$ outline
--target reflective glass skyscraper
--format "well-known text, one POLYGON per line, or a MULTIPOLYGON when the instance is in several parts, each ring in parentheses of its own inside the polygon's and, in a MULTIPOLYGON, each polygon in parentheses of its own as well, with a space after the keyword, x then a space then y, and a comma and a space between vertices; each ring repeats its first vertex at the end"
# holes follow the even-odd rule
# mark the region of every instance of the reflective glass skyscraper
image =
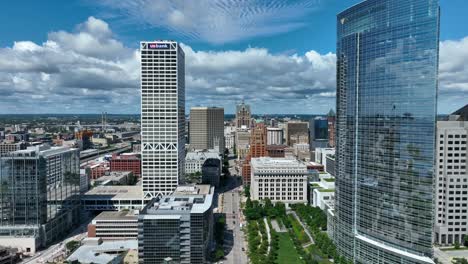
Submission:
POLYGON ((432 251, 433 183, 438 64, 439 24, 439 9, 438 0, 366 0, 344 11, 337 16, 337 166, 334 239, 340 253, 358 263, 431 263, 432 251))

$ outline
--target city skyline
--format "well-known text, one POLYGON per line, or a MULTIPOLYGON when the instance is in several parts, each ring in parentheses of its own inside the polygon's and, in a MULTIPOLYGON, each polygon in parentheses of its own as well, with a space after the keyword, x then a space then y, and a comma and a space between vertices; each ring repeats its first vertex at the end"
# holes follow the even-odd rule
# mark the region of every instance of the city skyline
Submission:
MULTIPOLYGON (((52 16, 47 18, 35 13, 26 20, 22 14, 3 24, 18 27, 35 19, 42 22, 33 25, 34 33, 29 27, 19 30, 5 29, 0 41, 0 92, 3 98, 0 110, 4 113, 97 113, 101 112, 135 114, 139 112, 139 65, 138 40, 169 39, 180 41, 186 52, 187 76, 187 101, 186 110, 193 106, 222 106, 227 114, 234 113, 235 104, 243 99, 255 106, 252 111, 259 114, 326 114, 330 108, 335 108, 335 36, 334 23, 336 13, 357 2, 341 3, 334 1, 300 1, 294 5, 286 1, 275 1, 276 5, 259 4, 258 13, 247 13, 246 17, 256 17, 250 22, 255 34, 238 30, 245 29, 245 25, 233 23, 232 15, 224 20, 227 25, 225 34, 233 33, 234 37, 218 36, 219 30, 214 30, 212 38, 199 33, 209 25, 209 20, 197 21, 192 13, 163 1, 159 8, 169 8, 174 16, 157 17, 162 22, 156 26, 149 21, 140 21, 131 16, 136 10, 129 10, 128 2, 122 1, 120 6, 115 6, 109 1, 103 1, 98 4, 77 0, 66 5, 57 2, 34 6, 38 11, 42 8, 52 8, 62 16, 52 16), (169 22, 180 22, 181 18, 190 19, 201 28, 198 32, 179 29, 187 23, 171 27, 169 22), (261 27, 272 21, 288 25, 277 32, 270 27, 261 27), (301 7, 305 9, 294 19, 290 14, 301 7), (276 20, 271 17, 280 13, 286 14, 276 20), (277 109, 277 104, 288 105, 281 110, 277 109), (68 16, 71 8, 77 14, 68 16), (316 27, 319 21, 324 27, 316 27)), ((468 54, 468 31, 458 23, 453 19, 461 19, 461 10, 468 4, 461 1, 441 1, 442 14, 440 56, 439 114, 448 114, 464 105, 464 96, 468 87, 466 67, 468 54)), ((17 4, 12 4, 2 11, 11 14, 20 12, 17 4)), ((192 8, 195 14, 209 15, 214 12, 210 9, 192 8)))

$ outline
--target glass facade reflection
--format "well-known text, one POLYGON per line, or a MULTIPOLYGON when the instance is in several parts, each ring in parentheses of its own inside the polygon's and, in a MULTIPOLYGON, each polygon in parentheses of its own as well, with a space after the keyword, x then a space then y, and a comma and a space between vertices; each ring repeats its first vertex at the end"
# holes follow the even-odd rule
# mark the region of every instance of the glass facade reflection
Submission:
POLYGON ((59 147, 38 146, 6 154, 0 158, 0 237, 35 237, 37 241, 37 248, 45 246, 64 236, 72 226, 79 223, 79 191, 80 187, 79 168, 79 150, 59 147))
POLYGON ((333 237, 341 254, 359 263, 430 263, 432 255, 433 181, 437 87, 439 29, 439 6, 437 0, 368 0, 349 8, 337 16, 337 111, 336 196, 335 207, 336 227, 333 237))

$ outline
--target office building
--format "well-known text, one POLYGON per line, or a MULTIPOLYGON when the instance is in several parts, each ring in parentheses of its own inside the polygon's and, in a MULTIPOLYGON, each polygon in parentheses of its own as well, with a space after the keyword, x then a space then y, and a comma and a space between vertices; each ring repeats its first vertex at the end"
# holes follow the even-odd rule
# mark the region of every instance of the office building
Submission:
POLYGON ((128 211, 103 211, 91 221, 87 228, 88 232, 88 237, 93 237, 100 238, 103 240, 116 240, 137 239, 138 233, 138 215, 132 212, 128 211))
POLYGON ((174 191, 179 182, 179 176, 183 176, 184 170, 185 140, 185 56, 183 50, 177 42, 169 41, 153 41, 149 42, 141 42, 140 46, 141 52, 141 91, 142 97, 141 112, 142 167, 142 185, 145 199, 169 194, 174 191))
POLYGON ((250 143, 249 154, 252 158, 257 157, 262 157, 267 155, 266 151, 267 141, 267 131, 265 126, 261 123, 260 123, 254 127, 251 131, 250 143))
POLYGON ((265 125, 262 123, 257 124, 251 131, 250 144, 249 153, 245 159, 242 165, 242 175, 244 184, 250 184, 251 168, 251 163, 250 165, 251 158, 263 157, 267 156, 267 149, 266 151, 267 143, 267 131, 265 125))
POLYGON ((222 159, 221 155, 217 150, 211 149, 202 149, 204 150, 199 150, 191 151, 186 154, 185 161, 185 173, 187 174, 191 174, 199 172, 202 172, 202 167, 206 160, 211 159, 217 159, 220 164, 222 163, 222 159))
POLYGON ((273 128, 278 127, 278 120, 277 120, 273 118, 271 119, 270 120, 270 124, 269 122, 270 127, 275 127, 273 128))
POLYGON ((276 158, 284 158, 285 156, 285 149, 288 147, 285 145, 267 145, 266 149, 268 158, 269 157, 276 158))
POLYGON ((465 106, 459 109, 453 113, 451 114, 458 116, 457 119, 459 121, 468 121, 468 104, 465 105, 465 106))
POLYGON ((17 131, 19 132, 14 132, 6 135, 5 138, 5 139, 8 143, 21 142, 28 142, 30 137, 29 133, 27 133, 23 131, 17 131))
POLYGON ((310 150, 314 150, 317 148, 324 148, 328 147, 328 141, 329 143, 328 134, 328 119, 323 117, 315 117, 310 120, 309 124, 309 128, 310 136, 309 134, 310 144, 310 150))
POLYGON ((282 145, 283 143, 284 133, 282 128, 270 127, 268 127, 267 130, 267 145, 282 145))
POLYGON ((437 130, 436 181, 435 197, 436 207, 435 215, 434 242, 440 245, 452 245, 455 243, 464 244, 464 239, 467 235, 468 221, 467 217, 468 215, 468 182, 467 163, 466 159, 467 151, 468 122, 464 121, 458 121, 459 116, 450 116, 449 121, 437 121, 437 130))
POLYGON ((307 203, 307 182, 308 173, 306 165, 301 162, 294 159, 261 157, 259 158, 252 158, 251 163, 252 167, 251 172, 251 181, 250 185, 251 199, 254 200, 262 200, 268 198, 273 202, 282 202, 287 204, 300 203, 307 203))
POLYGON ((192 107, 190 111, 190 149, 217 149, 220 153, 224 152, 225 145, 224 138, 224 109, 217 107, 192 107))
POLYGON ((218 158, 209 158, 203 163, 202 168, 202 184, 209 184, 217 188, 219 185, 222 171, 222 167, 221 160, 218 158))
POLYGON ((224 129, 225 149, 229 149, 230 153, 231 153, 235 143, 235 131, 236 131, 235 127, 231 126, 225 126, 224 129))
POLYGON ((435 124, 436 116, 439 28, 439 6, 437 0, 367 0, 353 6, 337 15, 337 96, 336 189, 334 214, 336 218, 333 238, 339 254, 358 263, 432 263, 432 244, 434 197, 435 124))
POLYGON ((130 171, 132 172, 134 176, 139 178, 141 175, 141 161, 137 154, 133 153, 122 153, 121 155, 113 154, 111 159, 109 161, 110 170, 111 172, 122 171, 130 171))
POLYGON ((336 116, 335 112, 331 109, 328 114, 327 116, 328 126, 327 124, 328 130, 328 147, 334 148, 336 144, 336 128, 335 130, 336 124, 336 116))
POLYGON ((149 263, 162 264, 166 258, 171 258, 174 263, 189 264, 202 264, 207 263, 212 241, 213 224, 213 198, 214 188, 207 185, 197 185, 193 186, 179 186, 171 196, 164 196, 159 200, 154 199, 143 209, 139 216, 138 238, 139 248, 139 263, 149 263))
POLYGON ((293 146, 294 144, 303 143, 309 143, 309 131, 308 124, 307 122, 291 121, 286 124, 286 144, 289 146, 293 146))
POLYGON ((142 199, 143 193, 141 185, 100 185, 102 186, 97 186, 91 189, 81 196, 81 203, 84 210, 92 212, 109 211, 134 210, 140 210, 145 206, 145 201, 142 199))
POLYGON ((242 160, 243 159, 247 156, 249 152, 250 140, 251 134, 249 130, 244 129, 240 129, 236 131, 236 148, 236 152, 238 159, 242 160))
POLYGON ((3 155, 8 153, 11 152, 24 149, 26 148, 26 143, 20 143, 22 142, 15 143, 1 142, 0 145, 0 156, 4 156, 3 155))
POLYGON ((251 116, 251 111, 250 106, 244 103, 244 101, 242 101, 242 103, 237 105, 236 108, 236 127, 239 128, 248 129, 250 128, 251 116))
POLYGON ((2 184, 2 191, 0 197, 0 245, 18 248, 22 252, 26 254, 34 254, 37 249, 48 245, 64 236, 80 221, 79 210, 80 181, 79 174, 79 154, 78 149, 72 149, 64 147, 53 147, 42 145, 8 153, 0 159, 0 177, 2 184))
POLYGON ((326 162, 325 162, 327 154, 328 155, 335 155, 336 150, 333 148, 316 148, 314 152, 314 157, 315 155, 314 161, 318 163, 322 164, 326 166, 326 162))
POLYGON ((324 165, 326 169, 325 171, 331 175, 331 176, 335 177, 336 175, 336 166, 335 155, 333 154, 327 154, 325 158, 325 163, 324 165))

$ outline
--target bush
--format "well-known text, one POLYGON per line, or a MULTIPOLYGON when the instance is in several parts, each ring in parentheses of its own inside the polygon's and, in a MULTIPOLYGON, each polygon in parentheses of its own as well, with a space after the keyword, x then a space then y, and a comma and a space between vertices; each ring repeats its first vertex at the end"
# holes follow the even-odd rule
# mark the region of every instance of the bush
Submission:
POLYGON ((67 242, 65 246, 66 248, 70 253, 74 251, 80 246, 80 242, 78 241, 73 240, 68 242, 67 242))

